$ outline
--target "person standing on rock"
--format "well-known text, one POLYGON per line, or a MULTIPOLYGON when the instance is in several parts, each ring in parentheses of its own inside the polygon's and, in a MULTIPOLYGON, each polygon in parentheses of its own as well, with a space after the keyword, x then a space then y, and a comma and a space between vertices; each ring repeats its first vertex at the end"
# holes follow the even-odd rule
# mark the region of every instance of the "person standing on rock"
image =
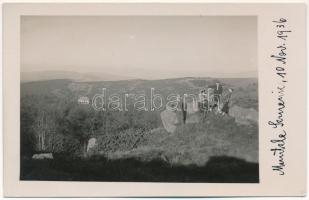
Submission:
POLYGON ((219 106, 220 104, 222 94, 223 90, 222 84, 221 83, 217 81, 214 85, 209 86, 210 89, 211 87, 214 91, 214 99, 216 106, 219 106))

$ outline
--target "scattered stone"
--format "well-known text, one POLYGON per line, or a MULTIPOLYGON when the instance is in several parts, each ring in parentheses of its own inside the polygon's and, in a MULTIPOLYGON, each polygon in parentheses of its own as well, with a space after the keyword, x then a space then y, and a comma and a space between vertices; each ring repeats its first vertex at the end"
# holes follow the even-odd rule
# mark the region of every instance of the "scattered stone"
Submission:
POLYGON ((38 160, 49 159, 53 159, 53 154, 51 153, 40 153, 38 154, 34 154, 32 157, 32 159, 38 160))
POLYGON ((90 138, 88 142, 87 148, 87 152, 91 149, 96 146, 96 138, 90 138))

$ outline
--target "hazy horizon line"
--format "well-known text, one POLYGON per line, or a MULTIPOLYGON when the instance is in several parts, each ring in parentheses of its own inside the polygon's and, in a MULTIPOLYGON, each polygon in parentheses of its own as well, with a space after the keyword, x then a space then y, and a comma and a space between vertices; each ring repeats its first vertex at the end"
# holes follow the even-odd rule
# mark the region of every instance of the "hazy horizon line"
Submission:
MULTIPOLYGON (((23 73, 51 73, 56 72, 61 73, 76 73, 81 75, 85 74, 86 75, 92 75, 96 77, 94 78, 101 78, 100 75, 103 76, 103 75, 108 76, 120 76, 116 78, 114 77, 115 80, 162 80, 167 79, 186 78, 258 78, 258 71, 249 71, 230 73, 232 72, 216 72, 212 71, 206 72, 204 73, 209 73, 209 75, 189 75, 191 74, 185 75, 178 75, 166 77, 158 78, 152 78, 140 77, 132 75, 121 75, 112 73, 96 71, 81 71, 75 70, 77 71, 69 70, 32 70, 28 71, 20 71, 21 75, 23 73)), ((74 81, 74 78, 70 78, 68 77, 63 79, 73 79, 74 81)), ((113 77, 110 78, 113 79, 113 77)), ((107 80, 110 81, 112 80, 107 80)))

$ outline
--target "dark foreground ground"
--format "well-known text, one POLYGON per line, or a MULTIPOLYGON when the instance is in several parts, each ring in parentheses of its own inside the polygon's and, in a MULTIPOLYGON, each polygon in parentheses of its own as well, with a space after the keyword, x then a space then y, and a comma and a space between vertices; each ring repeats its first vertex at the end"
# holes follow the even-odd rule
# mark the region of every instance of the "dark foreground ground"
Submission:
POLYGON ((223 183, 259 183, 259 166, 255 163, 249 163, 235 158, 227 157, 212 157, 207 164, 201 167, 193 166, 172 166, 169 164, 162 161, 153 161, 145 163, 134 159, 110 160, 100 157, 94 157, 87 159, 76 159, 60 157, 57 157, 53 160, 37 160, 27 159, 21 160, 21 165, 20 180, 35 180, 58 181, 111 181, 134 182, 200 182, 223 183))

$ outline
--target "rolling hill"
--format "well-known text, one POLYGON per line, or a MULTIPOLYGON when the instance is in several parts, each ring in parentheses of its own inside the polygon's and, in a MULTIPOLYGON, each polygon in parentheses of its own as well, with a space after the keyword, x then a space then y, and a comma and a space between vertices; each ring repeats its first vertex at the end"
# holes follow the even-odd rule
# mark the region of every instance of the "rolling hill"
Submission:
POLYGON ((107 73, 87 72, 86 73, 67 71, 32 71, 30 72, 21 72, 21 82, 46 81, 45 80, 66 79, 74 81, 82 82, 93 81, 98 81, 103 80, 107 81, 116 80, 124 80, 133 79, 132 77, 113 74, 107 73))

